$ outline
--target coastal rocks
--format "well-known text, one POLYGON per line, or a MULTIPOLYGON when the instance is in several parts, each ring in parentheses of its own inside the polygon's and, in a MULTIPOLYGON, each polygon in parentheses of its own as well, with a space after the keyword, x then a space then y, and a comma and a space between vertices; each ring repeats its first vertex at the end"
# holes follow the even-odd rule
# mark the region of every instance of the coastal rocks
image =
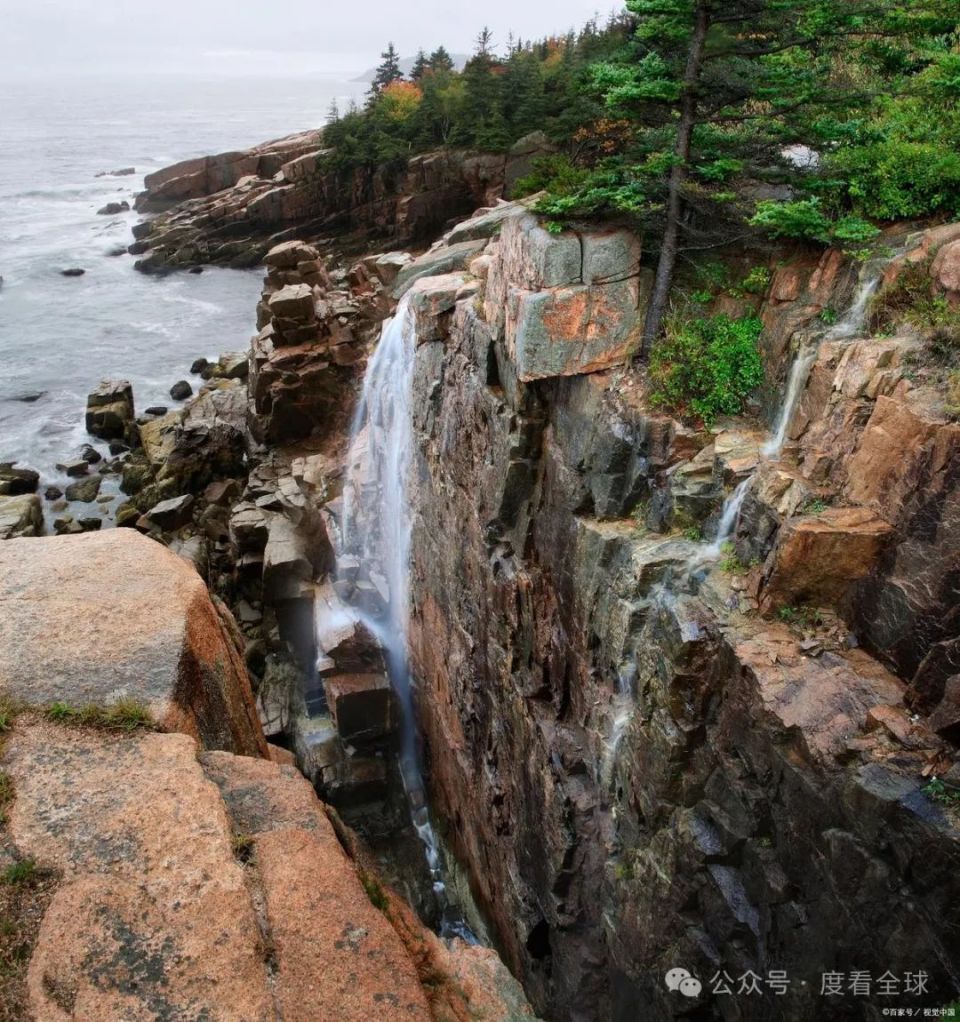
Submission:
POLYGON ((88 394, 86 410, 86 426, 87 432, 102 439, 129 439, 135 418, 132 386, 128 381, 103 380, 96 390, 88 394))
POLYGON ((97 210, 97 215, 116 215, 130 210, 130 203, 124 200, 119 202, 115 201, 110 202, 97 210))
POLYGON ((24 494, 15 496, 0 496, 0 540, 4 540, 41 535, 43 530, 43 508, 39 497, 35 494, 24 494))
POLYGON ((0 463, 0 496, 15 496, 34 493, 39 488, 39 473, 29 468, 17 468, 15 463, 0 463))
POLYGON ((172 399, 178 401, 184 401, 193 395, 193 389, 191 385, 188 381, 181 380, 175 383, 170 389, 169 394, 172 399))
POLYGON ((143 516, 143 522, 147 528, 156 527, 163 531, 174 531, 191 521, 194 498, 189 493, 160 502, 150 508, 143 516))
POLYGON ((75 501, 85 503, 93 502, 98 496, 102 480, 100 476, 90 476, 79 480, 66 486, 65 491, 65 496, 68 501, 75 501))
POLYGON ((124 698, 140 698, 158 724, 196 736, 208 746, 254 755, 266 753, 246 672, 231 623, 212 602, 198 574, 160 544, 125 528, 86 535, 10 541, 0 548, 0 692, 39 707, 59 701, 75 707, 110 704, 124 698))
POLYGON ((60 275, 68 278, 79 277, 85 275, 86 271, 84 268, 74 267, 61 270, 60 275))
POLYGON ((309 326, 316 320, 312 288, 305 283, 286 285, 268 298, 268 305, 271 316, 281 324, 275 330, 279 338, 284 338, 283 322, 288 320, 295 324, 294 331, 300 326, 309 326))
POLYGON ((316 250, 295 239, 270 250, 266 256, 268 270, 258 313, 259 334, 254 339, 249 363, 248 386, 256 418, 253 424, 256 435, 267 443, 282 444, 312 436, 319 439, 345 429, 355 377, 354 368, 380 324, 376 307, 366 307, 350 291, 334 286, 316 250))
POLYGON ((404 167, 357 168, 343 175, 332 166, 320 132, 309 132, 249 150, 188 161, 147 176, 146 191, 137 198, 136 209, 161 215, 136 227, 130 253, 141 256, 136 267, 146 272, 211 263, 249 267, 257 264, 274 244, 289 242, 292 236, 321 237, 346 230, 389 238, 399 247, 433 236, 451 220, 479 206, 490 207, 530 168, 530 160, 553 149, 538 132, 519 143, 507 153, 485 154, 445 149, 412 157, 404 167))

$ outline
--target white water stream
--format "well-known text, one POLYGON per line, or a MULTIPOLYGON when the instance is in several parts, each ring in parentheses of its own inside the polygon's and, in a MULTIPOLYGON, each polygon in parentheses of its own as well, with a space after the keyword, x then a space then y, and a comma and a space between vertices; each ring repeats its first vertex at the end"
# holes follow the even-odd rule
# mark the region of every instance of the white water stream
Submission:
MULTIPOLYGON (((811 370, 818 357, 821 344, 830 341, 853 339, 861 334, 871 299, 880 285, 885 270, 891 260, 911 246, 913 239, 907 238, 894 253, 885 251, 864 262, 860 269, 857 287, 851 303, 840 319, 830 327, 813 335, 802 344, 791 366, 782 398, 771 433, 759 450, 764 462, 775 461, 779 459, 811 370)), ((736 487, 723 503, 714 539, 700 543, 689 556, 682 568, 650 591, 650 603, 656 607, 674 602, 676 592, 696 589, 695 576, 722 555, 725 545, 735 537, 743 504, 759 468, 759 464, 736 487)), ((633 715, 633 698, 618 678, 618 687, 612 703, 612 725, 605 741, 601 773, 605 783, 609 787, 619 745, 633 715)))
POLYGON ((376 636, 385 654, 391 681, 401 709, 400 769, 414 827, 424 847, 434 891, 443 917, 442 932, 475 939, 449 905, 443 877, 443 863, 439 842, 430 820, 421 765, 421 757, 412 696, 407 643, 409 612, 409 569, 412 522, 409 493, 414 446, 412 399, 416 346, 415 321, 404 298, 392 319, 384 323, 379 343, 367 367, 360 399, 353 420, 346 464, 338 573, 356 617, 376 636))

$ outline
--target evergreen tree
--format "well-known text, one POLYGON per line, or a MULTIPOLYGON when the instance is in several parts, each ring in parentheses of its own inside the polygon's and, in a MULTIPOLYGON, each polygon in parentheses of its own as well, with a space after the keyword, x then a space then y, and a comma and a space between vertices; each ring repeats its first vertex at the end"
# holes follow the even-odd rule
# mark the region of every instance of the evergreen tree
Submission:
POLYGON ((404 79, 399 66, 399 57, 393 43, 390 42, 386 50, 381 54, 382 62, 377 68, 370 90, 371 101, 379 96, 383 89, 393 83, 404 79))
POLYGON ((727 183, 747 168, 755 176, 785 164, 783 150, 812 120, 815 113, 830 109, 847 112, 863 99, 860 86, 834 59, 851 38, 879 37, 904 31, 902 12, 921 3, 897 4, 880 0, 662 0, 627 0, 627 8, 636 19, 635 50, 631 61, 599 64, 593 76, 604 92, 607 108, 616 115, 630 117, 636 125, 635 158, 628 184, 617 200, 652 220, 660 237, 659 262, 643 333, 644 350, 660 335, 679 251, 686 245, 706 244, 718 225, 743 224, 742 213, 727 183))
POLYGON ((422 47, 418 52, 413 66, 410 72, 410 80, 419 84, 427 72, 431 70, 431 63, 422 47))
POLYGON ((519 138, 535 130, 543 128, 547 109, 544 78, 540 63, 532 53, 515 49, 506 65, 500 83, 500 102, 511 138, 519 138))
POLYGON ((431 70, 435 72, 441 72, 446 71, 451 73, 454 69, 454 62, 450 55, 443 46, 440 46, 432 52, 429 58, 429 65, 431 70))

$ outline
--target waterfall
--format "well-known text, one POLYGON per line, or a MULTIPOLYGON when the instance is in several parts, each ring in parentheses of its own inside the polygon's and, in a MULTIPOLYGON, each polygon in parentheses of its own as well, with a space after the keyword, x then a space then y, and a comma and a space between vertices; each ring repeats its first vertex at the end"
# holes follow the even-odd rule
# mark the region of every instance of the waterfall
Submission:
POLYGON ((384 323, 380 340, 366 370, 361 395, 352 423, 345 472, 340 544, 337 562, 338 583, 357 618, 375 635, 385 654, 390 680, 401 709, 400 773, 410 807, 412 822, 424 847, 434 892, 442 915, 442 934, 454 934, 474 943, 476 939, 447 901, 440 846, 429 816, 413 702, 407 644, 409 613, 409 577, 412 524, 409 493, 414 447, 412 401, 416 348, 415 322, 405 297, 392 318, 384 323))
POLYGON ((723 545, 733 537, 738 522, 740 511, 752 478, 752 474, 740 482, 732 494, 724 503, 717 529, 716 535, 707 552, 710 557, 716 557, 721 553, 723 545))
POLYGON ((769 458, 778 457, 784 445, 795 411, 811 370, 818 356, 820 344, 824 342, 855 337, 862 329, 870 301, 879 286, 890 257, 888 253, 866 260, 860 270, 857 288, 853 300, 843 315, 832 327, 816 335, 802 346, 791 367, 784 397, 776 418, 773 434, 761 448, 762 453, 769 458))

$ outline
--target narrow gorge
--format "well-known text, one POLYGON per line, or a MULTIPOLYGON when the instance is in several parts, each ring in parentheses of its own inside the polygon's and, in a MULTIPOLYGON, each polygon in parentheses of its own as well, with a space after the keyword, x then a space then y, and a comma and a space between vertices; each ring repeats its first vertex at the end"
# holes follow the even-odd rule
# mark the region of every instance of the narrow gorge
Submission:
POLYGON ((250 351, 224 354, 185 408, 136 418, 129 386, 109 380, 90 400, 88 429, 123 438, 116 530, 44 538, 35 508, 0 545, 3 861, 48 871, 49 884, 30 906, 29 962, 18 995, 36 1019, 546 1019, 561 1022, 649 1019, 876 1019, 884 1003, 825 989, 826 976, 888 976, 905 1004, 942 1010, 960 987, 960 637, 960 423, 931 350, 938 340, 898 305, 906 280, 954 308, 960 300, 960 223, 894 224, 857 259, 837 248, 771 240, 722 249, 730 280, 760 279, 761 287, 718 286, 702 301, 712 314, 759 318, 763 381, 742 415, 704 419, 665 410, 637 350, 654 279, 639 234, 620 226, 546 225, 526 201, 499 198, 546 139, 529 137, 502 158, 455 152, 415 158, 395 181, 353 180, 349 210, 310 135, 170 169, 148 180, 133 252, 151 272, 215 261, 267 266, 250 351), (119 698, 132 718, 109 716, 119 698))

